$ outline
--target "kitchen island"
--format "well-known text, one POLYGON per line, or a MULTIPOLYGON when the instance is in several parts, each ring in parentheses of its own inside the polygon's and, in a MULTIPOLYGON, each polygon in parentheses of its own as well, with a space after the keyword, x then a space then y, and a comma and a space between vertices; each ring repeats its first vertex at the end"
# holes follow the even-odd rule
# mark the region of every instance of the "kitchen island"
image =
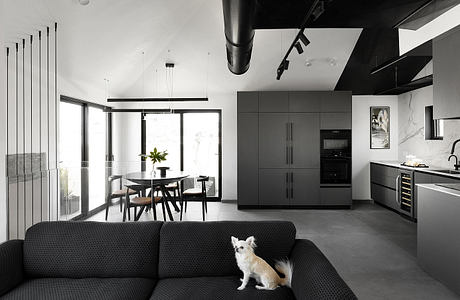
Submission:
POLYGON ((460 294, 460 242, 459 234, 460 228, 460 184, 456 183, 443 183, 439 184, 417 184, 418 200, 417 246, 417 258, 419 263, 424 270, 433 277, 443 283, 457 293, 460 294))

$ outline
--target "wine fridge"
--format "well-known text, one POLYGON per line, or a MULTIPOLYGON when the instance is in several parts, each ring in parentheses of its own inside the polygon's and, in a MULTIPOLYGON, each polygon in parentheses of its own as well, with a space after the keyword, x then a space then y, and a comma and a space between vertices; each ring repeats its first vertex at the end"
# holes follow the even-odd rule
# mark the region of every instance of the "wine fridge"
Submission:
POLYGON ((400 170, 397 179, 396 188, 397 186, 396 201, 398 205, 398 209, 400 213, 407 216, 412 219, 416 218, 415 217, 414 212, 414 207, 415 203, 414 198, 414 188, 413 171, 404 170, 400 170))

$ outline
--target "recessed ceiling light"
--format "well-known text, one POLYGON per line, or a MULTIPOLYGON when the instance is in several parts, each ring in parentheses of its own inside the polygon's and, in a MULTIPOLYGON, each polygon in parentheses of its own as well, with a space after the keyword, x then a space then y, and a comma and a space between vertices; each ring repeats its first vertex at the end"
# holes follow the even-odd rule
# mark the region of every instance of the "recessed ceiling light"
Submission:
POLYGON ((90 0, 78 0, 79 4, 85 6, 89 4, 90 2, 90 0))
POLYGON ((311 59, 307 59, 305 62, 305 66, 309 67, 312 66, 312 60, 311 59))

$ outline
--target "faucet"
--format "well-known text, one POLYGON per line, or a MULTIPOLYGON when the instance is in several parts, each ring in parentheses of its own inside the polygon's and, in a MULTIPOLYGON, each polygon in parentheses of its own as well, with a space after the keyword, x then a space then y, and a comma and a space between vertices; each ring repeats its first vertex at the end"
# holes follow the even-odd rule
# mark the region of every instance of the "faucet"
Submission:
POLYGON ((451 155, 454 154, 455 148, 457 143, 460 142, 460 139, 458 139, 455 141, 454 142, 452 146, 451 153, 450 152, 451 155))
POLYGON ((449 162, 451 158, 454 157, 456 162, 455 162, 454 166, 456 171, 457 170, 458 170, 460 166, 458 163, 458 159, 456 155, 455 154, 451 154, 448 159, 449 162))

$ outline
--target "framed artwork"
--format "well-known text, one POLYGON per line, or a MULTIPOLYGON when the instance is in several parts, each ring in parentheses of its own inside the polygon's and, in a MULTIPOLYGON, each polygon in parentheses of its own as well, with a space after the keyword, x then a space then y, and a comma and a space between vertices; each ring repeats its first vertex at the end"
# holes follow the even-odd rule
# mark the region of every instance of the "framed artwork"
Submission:
POLYGON ((381 106, 377 107, 370 107, 370 149, 390 149, 390 107, 384 106, 386 107, 381 106))

